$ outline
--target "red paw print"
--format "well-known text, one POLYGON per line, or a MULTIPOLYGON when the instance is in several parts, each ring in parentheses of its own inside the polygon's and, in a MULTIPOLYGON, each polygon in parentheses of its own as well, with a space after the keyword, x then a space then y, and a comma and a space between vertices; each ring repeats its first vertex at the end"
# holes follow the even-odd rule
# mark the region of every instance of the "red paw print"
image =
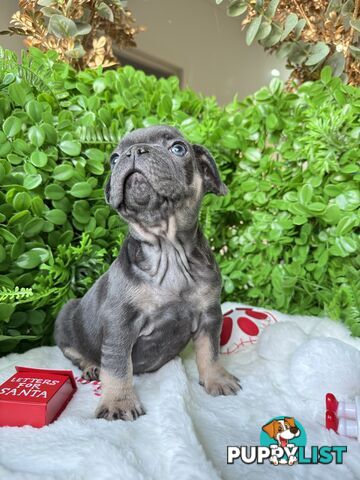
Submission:
POLYGON ((277 321, 275 317, 269 312, 260 311, 253 308, 240 308, 240 307, 228 311, 223 316, 223 323, 220 340, 220 352, 223 354, 228 354, 233 353, 241 347, 256 343, 259 334, 264 328, 277 321))

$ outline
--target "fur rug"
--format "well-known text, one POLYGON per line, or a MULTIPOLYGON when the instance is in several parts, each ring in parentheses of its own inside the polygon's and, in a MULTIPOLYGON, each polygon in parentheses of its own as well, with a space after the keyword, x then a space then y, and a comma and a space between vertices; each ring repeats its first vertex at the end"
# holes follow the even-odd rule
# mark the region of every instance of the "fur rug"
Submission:
MULTIPOLYGON (((14 365, 20 365, 44 368, 72 369, 78 378, 78 390, 69 405, 56 422, 41 429, 0 427, 0 480, 112 480, 116 478, 123 480, 222 479, 227 480, 236 479, 259 480, 263 478, 292 479, 325 479, 358 480, 360 476, 360 444, 357 440, 340 436, 324 428, 324 394, 328 389, 343 398, 360 395, 359 364, 349 368, 360 349, 360 339, 353 339, 345 327, 333 321, 311 317, 290 316, 271 311, 275 321, 262 331, 259 341, 247 342, 230 354, 223 354, 221 360, 225 367, 241 379, 243 389, 235 396, 213 398, 198 383, 198 374, 191 345, 177 358, 156 372, 135 377, 135 387, 147 413, 134 422, 108 421, 94 419, 94 411, 99 400, 100 386, 97 382, 80 383, 80 371, 65 358, 57 347, 45 347, 34 349, 22 355, 12 354, 0 359, 0 383, 15 373, 14 365), (307 445, 346 445, 349 451, 344 456, 344 464, 275 466, 268 463, 247 465, 239 460, 227 465, 226 445, 258 445, 262 426, 274 416, 294 416, 303 426, 307 435, 307 445)), ((227 303, 223 305, 223 313, 240 305, 227 303)))

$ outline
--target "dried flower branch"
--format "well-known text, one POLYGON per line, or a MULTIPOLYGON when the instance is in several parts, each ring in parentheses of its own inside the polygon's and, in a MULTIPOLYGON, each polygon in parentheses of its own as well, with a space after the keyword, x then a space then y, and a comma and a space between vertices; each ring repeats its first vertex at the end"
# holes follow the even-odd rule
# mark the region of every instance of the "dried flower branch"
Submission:
MULTIPOLYGON (((307 80, 319 79, 321 68, 326 65, 331 65, 334 75, 342 77, 344 81, 356 86, 360 86, 360 0, 229 0, 228 15, 235 16, 246 15, 241 24, 246 30, 246 40, 248 45, 257 40, 265 49, 275 53, 281 58, 287 59, 287 67, 293 70, 290 79, 301 83, 307 80)), ((215 0, 220 4, 223 0, 215 0)))
POLYGON ((145 29, 136 25, 131 13, 126 7, 124 0, 19 0, 19 10, 11 18, 9 29, 0 33, 13 35, 18 34, 26 37, 25 42, 26 46, 34 46, 44 51, 49 50, 54 50, 58 52, 61 59, 78 69, 89 67, 94 68, 100 65, 107 67, 118 63, 112 49, 113 41, 119 48, 136 47, 134 36, 145 29))

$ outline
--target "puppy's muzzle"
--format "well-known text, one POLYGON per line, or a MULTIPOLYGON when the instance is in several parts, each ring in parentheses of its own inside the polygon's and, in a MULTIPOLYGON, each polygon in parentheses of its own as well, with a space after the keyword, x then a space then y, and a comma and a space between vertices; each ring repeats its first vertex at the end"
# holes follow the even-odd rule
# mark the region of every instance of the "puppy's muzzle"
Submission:
POLYGON ((159 151, 156 147, 144 144, 134 144, 119 159, 112 174, 111 185, 115 207, 119 208, 121 204, 135 208, 158 202, 167 197, 177 198, 183 192, 183 186, 176 177, 163 152, 159 151))
POLYGON ((139 205, 146 205, 150 201, 153 190, 146 179, 142 172, 134 171, 127 176, 124 182, 124 191, 125 201, 132 201, 139 205))

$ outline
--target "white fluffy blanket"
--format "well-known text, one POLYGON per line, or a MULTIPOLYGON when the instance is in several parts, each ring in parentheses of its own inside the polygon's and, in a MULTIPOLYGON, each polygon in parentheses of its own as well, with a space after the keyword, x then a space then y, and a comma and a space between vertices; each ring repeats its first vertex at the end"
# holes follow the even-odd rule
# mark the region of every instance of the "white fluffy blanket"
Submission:
MULTIPOLYGON (((359 365, 351 365, 360 349, 360 340, 351 338, 345 327, 329 320, 311 317, 287 316, 274 311, 273 314, 279 322, 265 329, 257 345, 249 345, 230 355, 222 355, 222 362, 230 371, 241 378, 243 389, 237 396, 212 398, 199 385, 193 350, 191 346, 178 358, 172 361, 156 372, 135 377, 135 386, 148 414, 133 422, 99 420, 94 418, 94 411, 99 399, 99 386, 93 383, 78 384, 78 391, 59 419, 48 427, 37 429, 30 427, 16 428, 0 427, 0 480, 66 480, 104 480, 108 479, 133 480, 239 479, 258 480, 265 478, 290 479, 325 479, 358 480, 360 476, 360 442, 340 436, 324 428, 324 392, 331 389, 340 396, 360 394, 359 365), (258 445, 261 426, 273 417, 281 415, 294 416, 305 428, 308 445, 348 445, 348 452, 344 457, 344 464, 275 466, 268 463, 247 465, 239 461, 227 466, 226 445, 258 445), (329 337, 338 339, 345 343, 338 342, 329 337)), ((0 359, 0 383, 13 374, 15 365, 49 368, 71 368, 78 377, 81 373, 61 353, 57 347, 41 347, 21 355, 12 354, 0 359)), ((234 305, 226 304, 222 307, 224 312, 234 305)))

